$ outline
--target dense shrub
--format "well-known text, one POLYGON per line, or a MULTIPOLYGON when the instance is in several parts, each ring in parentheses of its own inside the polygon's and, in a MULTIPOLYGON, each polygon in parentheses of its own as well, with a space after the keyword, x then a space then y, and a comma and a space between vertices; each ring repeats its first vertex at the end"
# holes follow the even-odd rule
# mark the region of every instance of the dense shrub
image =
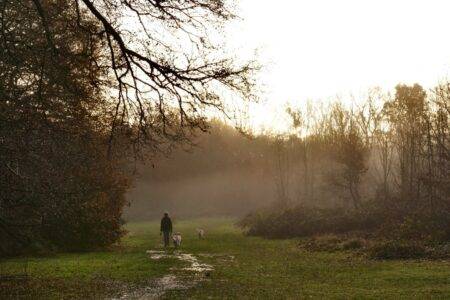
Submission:
POLYGON ((416 212, 406 216, 400 225, 394 232, 397 234, 398 238, 409 240, 420 240, 429 242, 444 241, 450 241, 450 212, 446 211, 431 212, 433 213, 416 212))
POLYGON ((366 244, 365 241, 359 238, 353 238, 348 240, 347 240, 342 243, 342 249, 345 250, 354 250, 363 248, 365 245, 366 244))
POLYGON ((367 247, 368 242, 361 238, 350 237, 333 235, 328 234, 326 235, 322 235, 311 238, 305 241, 301 241, 299 244, 299 247, 309 251, 320 251, 333 252, 343 250, 349 251, 362 249, 367 247))
POLYGON ((342 249, 341 243, 342 239, 335 235, 323 235, 316 237, 312 238, 305 242, 301 242, 299 246, 309 251, 321 251, 332 252, 337 251, 342 249))
POLYGON ((245 230, 248 235, 260 236, 272 238, 280 238, 305 237, 320 234, 328 234, 332 233, 336 234, 354 231, 369 231, 377 229, 380 225, 382 220, 375 214, 370 214, 364 211, 350 211, 343 209, 328 209, 310 208, 302 206, 298 206, 280 211, 267 210, 261 211, 248 215, 237 224, 245 230))
POLYGON ((440 244, 430 245, 427 252, 427 256, 434 259, 450 259, 450 243, 442 243, 440 244))
POLYGON ((355 250, 362 249, 368 251, 368 256, 375 259, 402 259, 427 258, 445 258, 450 256, 448 244, 450 240, 450 213, 446 211, 430 212, 415 212, 399 214, 391 211, 383 213, 376 207, 364 210, 322 209, 299 206, 281 210, 273 209, 267 209, 246 216, 238 224, 249 235, 260 236, 270 238, 310 237, 307 241, 302 242, 299 246, 307 250, 322 251, 355 250))
POLYGON ((279 209, 273 208, 261 210, 250 214, 241 219, 237 224, 249 235, 260 236, 272 238, 306 237, 321 234, 340 234, 352 232, 364 232, 390 239, 417 240, 432 242, 450 241, 450 212, 445 211, 429 212, 416 212, 397 214, 388 211, 383 213, 380 209, 372 208, 364 210, 349 210, 338 208, 314 208, 302 206, 289 207, 291 208, 279 209))
POLYGON ((370 258, 379 259, 408 259, 423 258, 427 256, 427 251, 425 247, 420 243, 407 241, 391 240, 392 241, 387 241, 376 244, 369 249, 368 253, 370 258))

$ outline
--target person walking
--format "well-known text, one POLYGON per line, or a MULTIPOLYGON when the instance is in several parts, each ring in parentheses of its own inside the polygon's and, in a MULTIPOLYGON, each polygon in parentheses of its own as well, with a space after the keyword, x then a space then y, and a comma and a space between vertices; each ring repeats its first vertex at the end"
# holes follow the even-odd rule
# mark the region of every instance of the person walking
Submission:
POLYGON ((167 212, 166 213, 165 211, 164 216, 161 220, 160 233, 160 235, 163 235, 164 242, 164 246, 166 249, 169 245, 170 240, 170 236, 172 232, 172 222, 167 212))

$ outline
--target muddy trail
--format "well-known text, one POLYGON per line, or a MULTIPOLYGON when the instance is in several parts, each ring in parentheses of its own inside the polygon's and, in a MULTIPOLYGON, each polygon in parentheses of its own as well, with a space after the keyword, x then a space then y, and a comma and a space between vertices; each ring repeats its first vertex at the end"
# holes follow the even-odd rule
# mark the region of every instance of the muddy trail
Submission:
POLYGON ((148 250, 146 252, 150 261, 156 262, 160 260, 170 258, 179 260, 183 263, 181 267, 174 267, 170 269, 170 273, 159 278, 150 280, 144 284, 136 285, 132 285, 121 283, 113 284, 117 287, 119 287, 120 293, 110 299, 137 299, 141 300, 162 298, 168 291, 179 290, 187 290, 194 287, 205 280, 210 280, 211 274, 215 268, 210 264, 204 263, 199 260, 199 257, 208 258, 214 258, 220 261, 230 261, 234 260, 234 256, 223 255, 201 254, 196 256, 192 254, 176 250, 172 253, 167 251, 155 250, 148 250))

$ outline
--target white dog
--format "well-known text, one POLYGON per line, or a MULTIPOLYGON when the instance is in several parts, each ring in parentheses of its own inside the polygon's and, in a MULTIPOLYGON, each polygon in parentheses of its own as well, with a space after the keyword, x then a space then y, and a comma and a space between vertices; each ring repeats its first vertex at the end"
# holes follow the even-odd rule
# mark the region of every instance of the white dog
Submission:
POLYGON ((177 248, 181 246, 181 244, 182 238, 180 233, 178 232, 174 234, 173 234, 172 238, 175 248, 177 248))
POLYGON ((205 234, 205 233, 203 229, 197 229, 197 232, 199 239, 203 239, 205 234))

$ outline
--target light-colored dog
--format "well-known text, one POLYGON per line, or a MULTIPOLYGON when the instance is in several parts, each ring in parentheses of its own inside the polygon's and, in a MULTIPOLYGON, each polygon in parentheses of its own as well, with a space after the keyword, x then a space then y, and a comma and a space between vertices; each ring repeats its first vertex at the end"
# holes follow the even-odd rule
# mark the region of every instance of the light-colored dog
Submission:
POLYGON ((178 232, 174 234, 173 234, 172 238, 175 248, 177 248, 181 246, 182 238, 180 233, 178 232))
POLYGON ((199 239, 204 239, 205 233, 206 232, 202 229, 197 229, 197 232, 199 239))

